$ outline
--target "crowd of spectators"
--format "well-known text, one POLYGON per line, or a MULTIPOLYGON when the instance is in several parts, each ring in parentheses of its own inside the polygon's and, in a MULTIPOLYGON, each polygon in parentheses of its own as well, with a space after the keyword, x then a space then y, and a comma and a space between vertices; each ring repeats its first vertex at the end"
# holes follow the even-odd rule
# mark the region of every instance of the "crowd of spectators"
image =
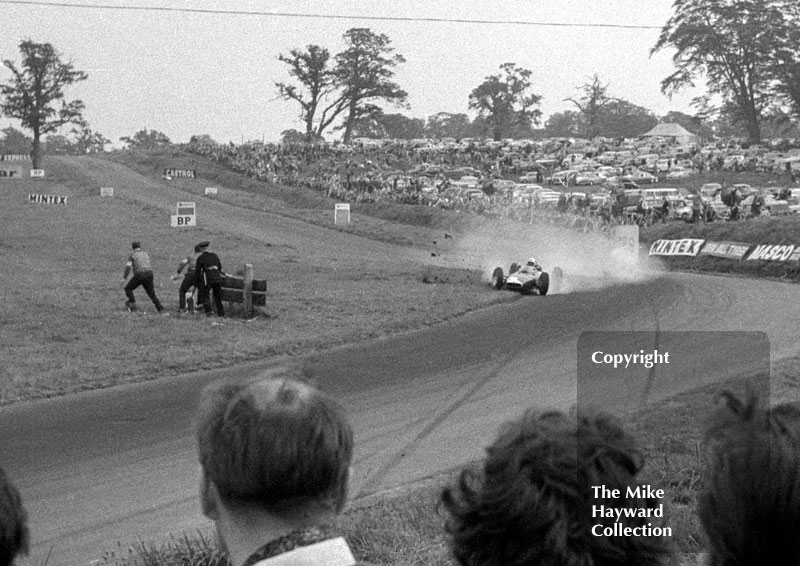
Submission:
MULTIPOLYGON (((613 415, 584 408, 567 412, 532 408, 502 426, 480 467, 468 466, 441 492, 440 503, 451 554, 462 566, 613 566, 654 566, 674 563, 673 533, 663 488, 644 483, 640 476, 646 460, 635 439, 613 415)), ((346 410, 332 397, 308 383, 290 378, 260 376, 214 382, 204 388, 198 409, 196 433, 201 470, 199 507, 216 526, 220 547, 234 566, 267 566, 332 564, 356 566, 359 562, 337 527, 337 517, 345 507, 354 449, 353 431, 346 410)), ((744 399, 725 391, 707 430, 705 445, 708 457, 696 510, 705 533, 705 551, 692 564, 711 566, 799 563, 800 553, 800 403, 786 403, 770 408, 751 392, 744 399)), ((27 517, 18 491, 0 468, 0 566, 12 566, 16 557, 28 551, 27 517)))
MULTIPOLYGON (((631 143, 620 139, 580 145, 563 140, 502 142, 450 141, 435 144, 426 140, 383 142, 367 140, 351 145, 320 143, 267 144, 220 144, 204 138, 193 138, 185 149, 221 163, 235 171, 256 179, 317 190, 336 200, 355 204, 388 201, 529 221, 577 226, 584 230, 603 230, 615 224, 639 223, 645 224, 668 219, 657 210, 636 210, 636 203, 626 203, 620 197, 633 184, 610 179, 602 193, 606 198, 593 199, 568 184, 575 176, 558 177, 557 172, 568 172, 584 163, 598 164, 597 160, 614 165, 620 178, 637 171, 656 170, 652 161, 642 161, 644 155, 668 155, 667 166, 682 164, 693 167, 698 171, 727 169, 741 170, 768 169, 777 177, 792 169, 771 154, 751 153, 760 156, 746 159, 738 146, 714 148, 679 145, 662 141, 631 143), (564 199, 540 199, 536 186, 552 185, 554 178, 564 199), (471 179, 473 183, 464 183, 462 179, 471 179)), ((718 215, 704 212, 694 218, 708 220, 718 215)))

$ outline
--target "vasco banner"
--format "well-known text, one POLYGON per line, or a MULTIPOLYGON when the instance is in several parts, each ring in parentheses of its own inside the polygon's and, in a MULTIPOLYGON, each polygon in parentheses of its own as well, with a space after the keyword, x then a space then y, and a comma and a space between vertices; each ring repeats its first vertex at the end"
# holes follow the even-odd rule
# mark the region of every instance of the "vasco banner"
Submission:
POLYGON ((797 254, 795 254, 797 247, 793 245, 757 245, 751 252, 747 258, 747 261, 757 260, 780 261, 788 261, 792 259, 797 262, 797 254))
POLYGON ((164 176, 172 178, 189 178, 193 179, 196 178, 196 171, 194 170, 178 169, 168 168, 164 170, 164 176))
POLYGON ((732 242, 717 242, 707 241, 701 250, 699 255, 706 255, 737 260, 740 260, 747 254, 752 244, 732 242))
POLYGON ((705 240, 699 239, 690 239, 671 240, 657 240, 650 246, 649 255, 668 256, 697 256, 705 240))

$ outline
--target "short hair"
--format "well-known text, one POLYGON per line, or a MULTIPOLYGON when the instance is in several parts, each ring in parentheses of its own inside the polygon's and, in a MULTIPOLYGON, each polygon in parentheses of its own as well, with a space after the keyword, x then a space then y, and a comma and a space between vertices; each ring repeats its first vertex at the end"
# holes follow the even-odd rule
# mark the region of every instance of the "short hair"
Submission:
POLYGON ((27 514, 22 504, 20 494, 7 477, 4 471, 0 467, 0 566, 10 566, 14 561, 15 555, 28 553, 29 537, 27 522, 27 514))
POLYGON ((138 241, 133 241, 131 245, 132 245, 132 249, 142 248, 141 247, 141 243, 138 241))
POLYGON ((751 390, 742 400, 728 390, 720 394, 723 403, 717 411, 707 432, 708 466, 698 500, 698 515, 708 540, 709 563, 713 566, 756 564, 800 564, 800 403, 787 403, 768 409, 751 390))
MULTIPOLYGON (((462 471, 456 483, 442 492, 441 503, 449 514, 445 527, 448 534, 453 555, 463 566, 522 566, 560 564, 569 566, 625 564, 631 566, 641 564, 659 564, 669 549, 666 539, 654 537, 603 537, 592 535, 592 524, 610 524, 608 519, 593 519, 592 503, 617 506, 631 505, 631 499, 612 500, 595 498, 590 487, 604 484, 612 490, 638 485, 634 479, 644 464, 632 437, 625 433, 614 416, 599 413, 574 416, 554 411, 540 412, 530 409, 518 420, 505 424, 495 442, 489 447, 481 473, 468 469, 462 471)), ((644 500, 636 502, 636 507, 654 507, 654 501, 644 500)))
POLYGON ((304 383, 290 379, 257 378, 245 381, 213 383, 204 389, 200 402, 197 435, 200 461, 207 476, 215 485, 224 501, 254 504, 269 508, 299 500, 311 500, 326 504, 332 503, 338 513, 343 509, 347 493, 347 484, 353 449, 353 432, 342 406, 322 392, 304 383))
POLYGON ((201 246, 197 245, 195 245, 194 248, 194 252, 197 253, 202 251, 204 249, 201 246))

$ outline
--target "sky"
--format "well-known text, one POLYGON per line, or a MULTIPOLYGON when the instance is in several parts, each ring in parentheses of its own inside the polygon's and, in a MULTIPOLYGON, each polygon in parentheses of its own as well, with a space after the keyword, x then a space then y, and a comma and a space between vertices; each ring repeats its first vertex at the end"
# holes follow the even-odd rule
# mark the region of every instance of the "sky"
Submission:
MULTIPOLYGON (((352 27, 365 27, 388 36, 407 61, 398 68, 394 80, 409 93, 409 108, 386 107, 386 113, 397 112, 422 119, 439 112, 468 113, 468 94, 504 63, 511 62, 532 71, 533 92, 542 96, 541 107, 544 116, 575 108, 563 99, 581 95, 578 89, 597 73, 611 94, 663 115, 672 110, 692 113, 690 100, 703 92, 696 87, 669 98, 660 91, 660 81, 674 70, 671 50, 650 55, 661 28, 672 14, 672 0, 402 0, 259 0, 41 0, 48 5, 0 0, 0 58, 20 63, 19 43, 25 39, 50 43, 79 70, 86 71, 90 78, 67 89, 67 99, 83 99, 90 126, 115 142, 144 128, 162 131, 174 142, 186 142, 192 134, 207 134, 219 142, 259 140, 278 141, 284 129, 303 129, 297 104, 278 99, 274 83, 290 81, 286 66, 277 56, 313 43, 325 47, 333 54, 344 49, 343 34, 352 27), (202 9, 219 13, 196 13, 160 10, 155 8, 202 9), (262 12, 255 16, 230 12, 262 12), (482 20, 469 23, 441 20, 482 20), (126 11, 122 7, 152 8, 126 11), (640 27, 588 27, 599 25, 640 27)), ((0 67, 0 81, 9 81, 10 71, 0 67)), ((0 126, 20 125, 3 117, 0 126)))

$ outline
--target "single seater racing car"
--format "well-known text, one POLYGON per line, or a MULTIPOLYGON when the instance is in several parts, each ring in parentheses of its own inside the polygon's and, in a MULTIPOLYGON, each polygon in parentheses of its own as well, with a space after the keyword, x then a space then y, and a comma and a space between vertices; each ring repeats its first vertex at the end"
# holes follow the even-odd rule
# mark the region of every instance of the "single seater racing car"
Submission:
POLYGON ((522 266, 517 263, 512 263, 509 268, 509 272, 506 277, 501 267, 496 267, 492 274, 491 283, 494 288, 511 290, 526 294, 532 294, 535 289, 540 295, 546 295, 551 289, 551 283, 555 290, 560 284, 564 276, 560 267, 554 267, 552 281, 549 273, 544 271, 535 259, 531 258, 522 266))

